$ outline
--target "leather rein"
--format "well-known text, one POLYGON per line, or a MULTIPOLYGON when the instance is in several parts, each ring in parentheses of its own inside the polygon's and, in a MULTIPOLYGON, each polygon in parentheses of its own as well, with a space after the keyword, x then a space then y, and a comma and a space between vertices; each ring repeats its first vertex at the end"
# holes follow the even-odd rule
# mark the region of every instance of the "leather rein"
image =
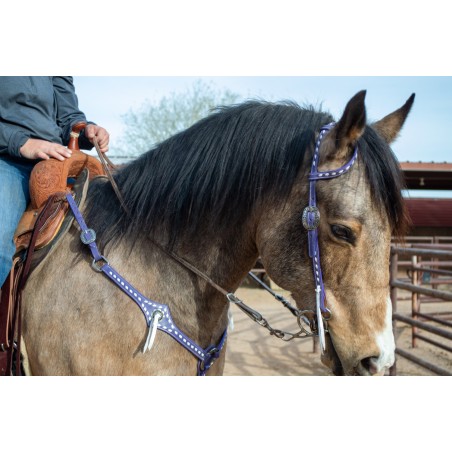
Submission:
MULTIPOLYGON (((316 181, 338 177, 350 170, 357 159, 358 151, 357 146, 350 161, 345 165, 335 170, 322 172, 318 171, 320 145, 324 137, 333 127, 336 123, 331 123, 321 128, 315 147, 313 159, 309 175, 309 204, 304 210, 302 216, 302 223, 308 233, 309 256, 312 262, 316 296, 316 310, 300 310, 292 305, 282 296, 276 293, 250 271, 249 276, 266 290, 296 317, 300 331, 292 333, 272 328, 268 322, 261 314, 244 303, 232 292, 226 290, 189 262, 154 241, 153 244, 174 260, 205 281, 223 295, 231 303, 235 305, 254 321, 268 330, 273 335, 285 341, 312 336, 319 336, 322 351, 325 351, 325 333, 327 329, 327 323, 331 316, 331 312, 325 307, 325 291, 320 263, 320 257, 317 228, 320 223, 320 213, 316 203, 316 194, 315 185, 316 181)), ((196 344, 175 327, 170 314, 168 306, 160 304, 148 299, 117 273, 109 264, 106 258, 99 253, 95 240, 95 232, 87 227, 80 213, 68 194, 67 198, 70 206, 82 230, 81 238, 82 242, 90 247, 93 258, 93 267, 97 272, 102 272, 122 290, 137 303, 145 316, 148 327, 148 333, 143 352, 151 348, 158 328, 171 335, 183 346, 199 359, 198 370, 198 375, 204 375, 218 357, 224 345, 227 334, 227 328, 218 344, 204 349, 196 344)), ((115 166, 100 150, 95 137, 94 144, 102 165, 116 195, 125 213, 130 217, 130 212, 116 183, 111 171, 115 166)))
MULTIPOLYGON (((273 328, 263 316, 257 311, 248 306, 233 293, 225 289, 219 285, 203 272, 186 260, 154 241, 151 242, 167 255, 184 267, 205 281, 219 292, 226 297, 229 302, 234 304, 254 321, 268 330, 272 336, 273 335, 285 341, 289 341, 295 338, 299 338, 317 335, 316 324, 314 321, 314 312, 310 310, 300 310, 293 305, 281 295, 276 293, 268 286, 250 271, 248 274, 251 278, 268 292, 297 318, 297 323, 301 330, 296 333, 288 332, 273 328)), ((108 178, 126 214, 130 217, 130 212, 127 207, 120 190, 115 181, 110 168, 114 170, 116 167, 100 150, 96 139, 93 140, 100 160, 108 178)))

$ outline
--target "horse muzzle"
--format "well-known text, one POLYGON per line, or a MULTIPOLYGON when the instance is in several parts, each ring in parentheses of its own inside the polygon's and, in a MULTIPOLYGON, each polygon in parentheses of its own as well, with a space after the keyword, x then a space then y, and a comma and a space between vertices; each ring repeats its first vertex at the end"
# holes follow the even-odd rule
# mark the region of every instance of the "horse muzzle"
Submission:
POLYGON ((394 364, 395 358, 394 350, 381 350, 381 354, 378 356, 370 356, 363 358, 356 362, 356 364, 350 368, 345 368, 342 363, 331 338, 330 334, 326 334, 326 350, 321 356, 321 360, 324 365, 331 369, 332 373, 336 376, 344 376, 348 375, 361 376, 383 376, 390 367, 394 364))

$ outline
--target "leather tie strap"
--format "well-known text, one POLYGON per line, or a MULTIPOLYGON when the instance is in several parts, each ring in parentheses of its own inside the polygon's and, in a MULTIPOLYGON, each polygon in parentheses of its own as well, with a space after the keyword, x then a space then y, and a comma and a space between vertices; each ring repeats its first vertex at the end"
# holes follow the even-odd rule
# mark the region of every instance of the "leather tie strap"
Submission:
POLYGON ((109 180, 116 195, 124 211, 130 216, 130 212, 126 205, 123 197, 116 183, 112 174, 111 169, 115 170, 116 167, 103 152, 101 152, 98 142, 96 137, 94 137, 93 142, 97 152, 98 156, 106 175, 109 180))

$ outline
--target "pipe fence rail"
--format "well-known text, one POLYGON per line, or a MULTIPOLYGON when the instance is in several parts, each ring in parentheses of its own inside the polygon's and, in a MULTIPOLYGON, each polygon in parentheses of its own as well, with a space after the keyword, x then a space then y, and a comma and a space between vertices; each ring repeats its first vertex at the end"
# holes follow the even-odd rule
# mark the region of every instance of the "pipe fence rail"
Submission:
MULTIPOLYGON (((402 246, 393 245, 391 249, 391 297, 393 308, 393 328, 395 333, 399 323, 411 326, 411 351, 398 346, 396 338, 396 354, 428 370, 434 374, 452 376, 452 371, 420 357, 416 350, 419 346, 419 342, 425 342, 435 349, 442 350, 452 354, 452 249, 451 238, 445 238, 441 241, 428 241, 429 237, 423 237, 413 244, 402 246), (404 302, 411 302, 410 314, 400 312, 400 305, 404 302), (430 309, 423 308, 430 305, 430 309)), ((390 370, 390 375, 397 375, 397 361, 390 370)))

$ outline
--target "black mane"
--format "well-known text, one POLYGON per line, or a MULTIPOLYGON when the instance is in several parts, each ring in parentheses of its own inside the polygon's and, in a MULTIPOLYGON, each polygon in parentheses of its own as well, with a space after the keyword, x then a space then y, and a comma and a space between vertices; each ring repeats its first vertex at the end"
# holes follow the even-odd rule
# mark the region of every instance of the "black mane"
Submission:
MULTIPOLYGON (((332 121, 330 114, 315 111, 311 106, 303 108, 293 103, 273 103, 250 101, 236 106, 220 108, 188 129, 164 141, 117 172, 115 179, 134 218, 124 215, 112 190, 105 183, 97 182, 90 186, 90 202, 87 207, 87 222, 102 237, 101 246, 121 238, 126 234, 133 238, 143 231, 150 233, 157 228, 165 227, 169 234, 168 241, 171 246, 181 234, 193 234, 209 217, 209 224, 220 234, 225 230, 245 221, 255 203, 269 195, 282 200, 287 196, 301 167, 306 149, 313 145, 315 134, 321 126, 332 121)), ((395 229, 400 222, 403 203, 401 195, 401 174, 392 152, 368 126, 360 142, 360 151, 376 201, 388 214, 391 223, 395 229)))
POLYGON ((365 167, 366 175, 370 185, 374 201, 379 208, 386 211, 393 234, 396 238, 401 239, 406 235, 409 224, 409 219, 403 197, 402 192, 406 187, 403 173, 395 156, 389 145, 378 135, 372 127, 367 126, 363 135, 358 142, 359 150, 360 155, 365 167))

